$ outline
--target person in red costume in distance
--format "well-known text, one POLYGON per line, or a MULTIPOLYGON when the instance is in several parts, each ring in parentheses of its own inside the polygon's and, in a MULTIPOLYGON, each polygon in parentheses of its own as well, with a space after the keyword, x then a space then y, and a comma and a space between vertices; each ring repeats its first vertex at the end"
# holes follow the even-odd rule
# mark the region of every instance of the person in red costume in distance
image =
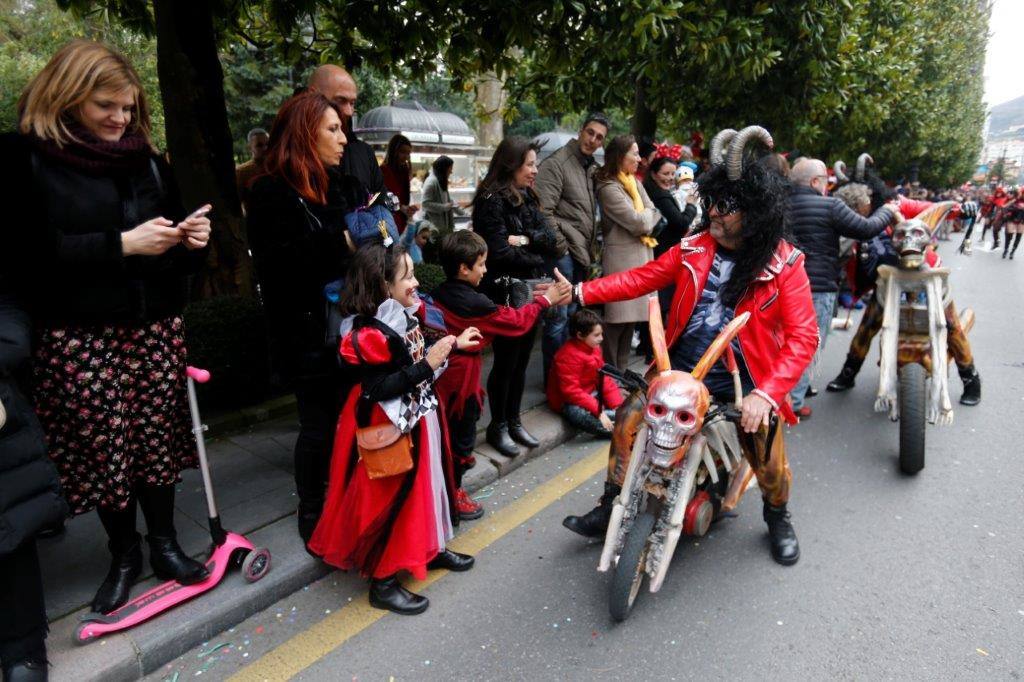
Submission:
MULTIPOLYGON (((791 424, 797 421, 787 398, 818 347, 818 329, 802 252, 783 239, 787 193, 785 181, 756 161, 743 162, 743 147, 753 137, 772 143, 766 130, 752 126, 735 137, 724 162, 711 167, 697 180, 705 215, 701 229, 647 265, 575 286, 575 297, 581 305, 588 306, 651 294, 672 284, 676 287, 665 332, 673 370, 690 371, 722 328, 736 315, 748 312, 752 315, 733 346, 740 367, 743 390, 740 438, 762 493, 773 559, 789 566, 799 560, 799 547, 787 508, 791 479, 782 434, 770 417, 776 412, 791 424)), ((587 537, 605 533, 614 497, 618 495, 629 454, 612 448, 606 491, 598 507, 582 517, 568 516, 562 524, 587 537)), ((732 402, 734 398, 731 376, 720 362, 704 380, 715 401, 732 402)))

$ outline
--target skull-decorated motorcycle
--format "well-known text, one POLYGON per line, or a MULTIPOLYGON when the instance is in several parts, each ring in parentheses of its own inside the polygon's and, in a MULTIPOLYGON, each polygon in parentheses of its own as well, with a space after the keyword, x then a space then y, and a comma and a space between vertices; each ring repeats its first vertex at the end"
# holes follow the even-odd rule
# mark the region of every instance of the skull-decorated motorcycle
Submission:
POLYGON ((948 281, 950 270, 939 266, 937 256, 928 257, 928 250, 936 228, 956 204, 943 201, 932 206, 913 219, 901 221, 894 229, 892 240, 899 257, 898 266, 881 265, 878 269, 876 297, 883 310, 880 334, 880 380, 875 405, 876 411, 888 413, 891 420, 899 422, 899 467, 906 474, 916 474, 924 467, 926 422, 948 426, 954 418, 948 388, 949 352, 958 344, 966 344, 966 334, 974 324, 974 313, 968 309, 958 316, 953 306, 948 281))
POLYGON ((742 392, 739 371, 731 343, 751 315, 743 312, 723 329, 691 372, 671 370, 657 298, 652 297, 649 302, 650 329, 655 362, 646 379, 632 372, 621 374, 606 366, 605 371, 626 385, 641 402, 640 409, 620 410, 618 420, 635 420, 636 424, 617 424, 616 434, 633 433, 632 450, 621 492, 614 503, 598 568, 601 572, 612 571, 609 606, 612 617, 618 621, 627 619, 646 575, 649 579, 649 591, 656 592, 661 588, 680 536, 703 536, 719 513, 735 508, 753 475, 741 449, 738 425, 742 392), (737 402, 731 406, 713 403, 702 381, 714 364, 723 360, 733 377, 737 402))

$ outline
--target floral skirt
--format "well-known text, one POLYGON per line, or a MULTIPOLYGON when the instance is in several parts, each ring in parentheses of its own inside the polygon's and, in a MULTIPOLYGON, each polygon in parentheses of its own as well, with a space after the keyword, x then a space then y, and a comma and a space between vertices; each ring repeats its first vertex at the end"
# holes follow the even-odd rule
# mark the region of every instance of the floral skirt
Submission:
POLYGON ((41 329, 36 344, 33 367, 33 396, 37 413, 47 436, 50 455, 59 470, 64 494, 74 514, 82 514, 97 506, 111 510, 123 510, 132 497, 135 485, 167 485, 177 483, 180 471, 197 465, 196 446, 191 425, 186 386, 186 357, 182 318, 176 317, 141 324, 53 327, 41 329))

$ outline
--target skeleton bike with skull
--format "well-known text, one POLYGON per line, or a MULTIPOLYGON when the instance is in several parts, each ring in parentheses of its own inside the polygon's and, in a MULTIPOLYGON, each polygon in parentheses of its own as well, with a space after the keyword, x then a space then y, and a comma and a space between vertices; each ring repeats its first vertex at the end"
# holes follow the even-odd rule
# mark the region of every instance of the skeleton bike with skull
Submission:
POLYGON ((656 593, 661 587, 681 535, 703 537, 718 514, 734 508, 751 480, 752 472, 743 455, 739 441, 738 424, 742 394, 739 371, 731 344, 751 314, 740 314, 721 331, 691 373, 671 370, 657 298, 649 298, 649 316, 655 363, 647 375, 648 381, 631 371, 621 375, 605 366, 609 374, 621 381, 640 398, 639 409, 622 409, 617 416, 616 437, 631 433, 630 456, 621 492, 613 507, 598 570, 613 572, 609 604, 612 617, 620 622, 628 617, 646 575, 649 579, 649 590, 656 593), (714 403, 702 381, 714 364, 722 359, 732 375, 738 401, 731 406, 714 403))
POLYGON ((947 318, 947 313, 955 315, 948 283, 949 268, 929 265, 927 255, 936 227, 954 206, 954 202, 941 202, 932 206, 913 219, 899 222, 893 230, 892 242, 899 256, 898 266, 881 265, 878 269, 876 295, 883 312, 880 334, 880 382, 875 404, 876 411, 887 412, 892 420, 900 422, 899 466, 904 473, 916 474, 924 467, 926 422, 943 425, 952 423, 953 413, 948 390, 948 369, 947 336, 950 324, 959 324, 965 334, 974 325, 973 311, 967 310, 954 321, 947 318))

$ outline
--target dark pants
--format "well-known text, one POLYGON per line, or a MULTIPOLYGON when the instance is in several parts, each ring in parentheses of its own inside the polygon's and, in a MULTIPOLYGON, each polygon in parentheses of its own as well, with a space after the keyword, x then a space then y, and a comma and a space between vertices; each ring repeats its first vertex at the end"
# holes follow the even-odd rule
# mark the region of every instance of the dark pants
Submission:
MULTIPOLYGON (((575 404, 567 404, 563 406, 562 415, 573 427, 586 433, 600 437, 611 438, 611 432, 606 430, 597 416, 595 416, 587 409, 575 404)), ((605 409, 605 413, 614 423, 615 415, 615 410, 605 409)))
POLYGON ((505 337, 496 337, 493 343, 493 365, 487 381, 487 391, 489 396, 492 423, 519 422, 523 394, 525 386, 525 376, 536 336, 536 328, 521 336, 513 338, 505 337))
MULTIPOLYGON (((550 308, 543 314, 542 351, 543 359, 544 381, 546 382, 555 354, 570 337, 569 324, 569 318, 578 307, 575 303, 550 308)), ((563 276, 574 284, 584 281, 585 268, 576 262, 567 254, 545 266, 546 274, 550 277, 554 278, 553 272, 556 267, 563 276)))
POLYGON ((474 399, 470 399, 465 402, 462 414, 457 417, 449 413, 447 416, 450 444, 454 461, 454 475, 456 487, 462 488, 462 479, 466 469, 464 459, 472 456, 476 441, 477 426, 481 413, 481 405, 474 399))
POLYGON ((328 478, 335 430, 344 401, 352 385, 340 377, 340 372, 333 372, 327 376, 308 378, 297 381, 295 392, 299 419, 299 431, 294 450, 294 472, 300 507, 318 513, 323 504, 328 478))
MULTIPOLYGON (((42 661, 46 659, 45 641, 47 630, 47 625, 42 582, 35 540, 29 540, 10 553, 0 557, 0 662, 5 668, 27 659, 42 661)), ((75 570, 70 565, 63 570, 75 570)))

